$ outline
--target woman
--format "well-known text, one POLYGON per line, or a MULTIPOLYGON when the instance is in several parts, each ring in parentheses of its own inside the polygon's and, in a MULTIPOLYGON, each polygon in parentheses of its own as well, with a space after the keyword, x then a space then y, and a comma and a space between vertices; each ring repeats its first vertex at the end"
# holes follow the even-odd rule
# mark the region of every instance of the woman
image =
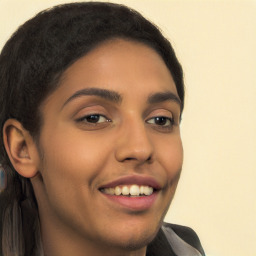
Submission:
POLYGON ((184 89, 182 69, 170 44, 155 26, 133 10, 117 4, 95 3, 77 3, 58 6, 40 13, 20 27, 4 47, 0 59, 1 144, 0 161, 7 178, 6 188, 1 194, 1 202, 2 255, 138 255, 205 255, 195 232, 188 228, 162 222, 174 195, 181 171, 183 154, 179 128, 179 124, 184 103, 184 89))

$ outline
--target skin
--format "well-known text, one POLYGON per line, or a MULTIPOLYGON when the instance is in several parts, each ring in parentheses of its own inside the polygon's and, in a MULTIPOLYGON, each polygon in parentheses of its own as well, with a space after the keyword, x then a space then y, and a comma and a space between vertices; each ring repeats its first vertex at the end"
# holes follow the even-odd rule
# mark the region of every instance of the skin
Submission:
POLYGON ((169 71, 161 57, 151 48, 141 43, 116 39, 104 43, 81 58, 68 68, 62 78, 60 85, 43 103, 40 110, 43 118, 38 147, 22 127, 13 120, 5 125, 5 145, 14 165, 23 176, 30 177, 38 201, 43 245, 46 255, 78 255, 145 255, 147 245, 157 233, 174 195, 181 171, 183 155, 179 126, 180 106, 177 100, 171 99, 148 103, 148 98, 157 93, 170 93, 178 98, 176 87, 169 71), (150 208, 143 210, 134 210, 109 201, 98 188, 114 180, 128 175, 136 175, 154 178, 160 186, 156 199, 150 208), (119 95, 117 100, 95 95, 84 95, 74 96, 77 92, 89 88, 109 90, 119 95), (98 115, 99 119, 96 123, 91 122, 91 114, 98 115), (156 117, 165 117, 163 122, 158 123, 156 117), (174 118, 174 125, 168 120, 174 118), (30 168, 23 168, 25 162, 30 168))

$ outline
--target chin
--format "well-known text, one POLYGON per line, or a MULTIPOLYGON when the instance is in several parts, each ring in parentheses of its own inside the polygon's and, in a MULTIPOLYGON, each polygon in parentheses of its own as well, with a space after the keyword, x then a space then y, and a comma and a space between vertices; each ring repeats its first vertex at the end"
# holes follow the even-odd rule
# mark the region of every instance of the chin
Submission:
POLYGON ((112 246, 121 250, 128 251, 133 251, 141 249, 147 246, 155 237, 159 230, 160 226, 160 224, 156 224, 150 225, 146 224, 148 225, 140 227, 138 225, 132 226, 134 227, 128 226, 130 227, 124 225, 120 227, 119 228, 115 234, 113 230, 112 236, 108 236, 109 241, 106 241, 106 243, 114 245, 112 246))
POLYGON ((134 251, 139 250, 146 247, 154 238, 156 234, 145 234, 138 237, 128 237, 130 238, 118 236, 118 241, 112 241, 112 246, 117 249, 117 248, 121 251, 134 251))
POLYGON ((146 237, 140 240, 136 240, 134 239, 130 241, 127 243, 121 245, 120 249, 124 250, 125 251, 136 251, 141 249, 147 247, 148 244, 152 241, 154 237, 150 238, 148 237, 146 237))

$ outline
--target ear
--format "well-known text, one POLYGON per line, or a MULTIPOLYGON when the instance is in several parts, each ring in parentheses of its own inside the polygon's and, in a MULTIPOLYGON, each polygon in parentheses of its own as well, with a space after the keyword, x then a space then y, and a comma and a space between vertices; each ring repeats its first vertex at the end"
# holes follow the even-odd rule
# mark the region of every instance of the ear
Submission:
POLYGON ((3 136, 4 144, 6 151, 13 166, 18 173, 22 176, 28 178, 32 178, 37 174, 40 161, 38 150, 34 141, 32 137, 28 131, 24 129, 21 123, 14 119, 8 119, 5 123, 3 129, 3 136))

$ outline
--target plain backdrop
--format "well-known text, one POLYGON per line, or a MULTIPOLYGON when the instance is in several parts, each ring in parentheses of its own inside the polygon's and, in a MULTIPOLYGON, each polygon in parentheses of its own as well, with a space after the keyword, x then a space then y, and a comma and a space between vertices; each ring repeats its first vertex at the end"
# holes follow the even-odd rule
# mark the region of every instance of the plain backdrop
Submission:
MULTIPOLYGON (((166 217, 166 221, 192 227, 198 234, 208 256, 256 256, 256 131, 256 2, 243 0, 239 1, 233 1, 145 0, 115 0, 112 2, 123 3, 138 10, 160 27, 172 43, 183 66, 185 74, 186 90, 186 98, 185 109, 181 126, 185 157, 183 171, 175 198, 166 217)), ((41 10, 57 4, 68 2, 61 0, 0 0, 0 49, 18 26, 41 10)))

